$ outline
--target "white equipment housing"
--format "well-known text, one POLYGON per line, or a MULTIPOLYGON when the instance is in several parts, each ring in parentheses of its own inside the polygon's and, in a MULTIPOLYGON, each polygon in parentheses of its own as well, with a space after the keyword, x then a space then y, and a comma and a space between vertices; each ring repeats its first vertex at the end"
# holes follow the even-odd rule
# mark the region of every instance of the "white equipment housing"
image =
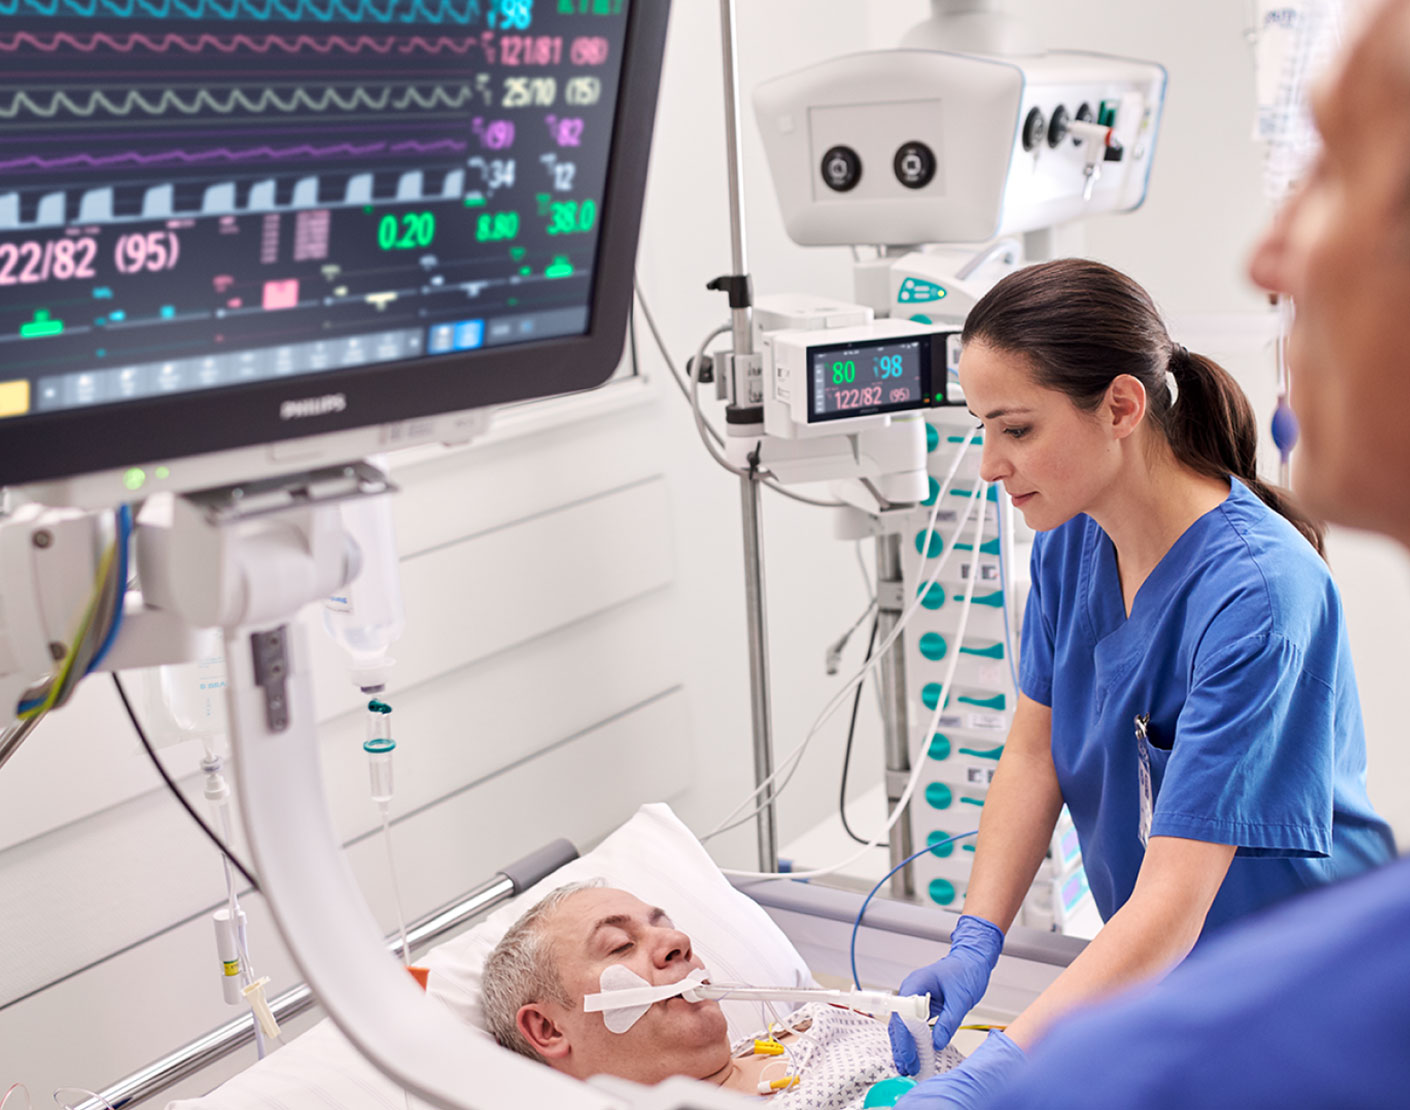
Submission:
POLYGON ((765 432, 785 438, 832 436, 889 426, 897 416, 910 417, 933 405, 943 406, 947 399, 948 368, 959 357, 959 329, 902 320, 882 319, 855 326, 764 333, 762 350, 765 386, 765 432), (825 383, 816 381, 829 352, 857 352, 847 363, 855 377, 848 381, 853 399, 837 409, 825 395, 825 383), (868 374, 868 351, 887 363, 886 374, 895 362, 895 378, 868 374), (840 415, 854 409, 857 415, 840 415))
POLYGON ((1090 54, 1060 52, 1017 58, 905 49, 859 53, 830 60, 761 84, 754 93, 755 108, 785 226, 800 245, 965 243, 1052 226, 1093 214, 1134 209, 1144 201, 1166 83, 1166 71, 1157 64, 1090 54), (1086 119, 1106 130, 1075 137, 1060 121, 1086 119))
POLYGON ((743 466, 753 458, 783 483, 837 481, 836 495, 874 506, 877 493, 889 503, 917 502, 926 495, 924 411, 946 403, 952 386, 951 365, 959 358, 958 329, 893 319, 875 320, 869 307, 801 294, 774 294, 759 298, 752 319, 753 341, 758 352, 763 437, 732 428, 727 447, 732 463, 743 466), (808 378, 817 371, 814 354, 846 349, 855 365, 852 397, 838 409, 838 388, 828 389, 821 417, 808 378), (873 374, 872 363, 884 357, 886 374, 873 374), (873 494, 851 488, 859 482, 873 484, 873 494), (859 397, 863 387, 881 394, 881 398, 859 397), (909 392, 907 397, 890 395, 901 388, 909 392))

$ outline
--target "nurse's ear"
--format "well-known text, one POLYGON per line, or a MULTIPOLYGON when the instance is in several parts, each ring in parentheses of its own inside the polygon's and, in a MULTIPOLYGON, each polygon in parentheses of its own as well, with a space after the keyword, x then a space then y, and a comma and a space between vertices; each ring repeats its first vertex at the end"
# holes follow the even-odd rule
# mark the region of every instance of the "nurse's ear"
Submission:
POLYGON ((1115 439, 1124 439, 1133 434, 1143 421, 1146 414, 1148 400, 1145 388, 1137 378, 1128 374, 1122 374, 1115 377, 1108 387, 1098 414, 1115 439))

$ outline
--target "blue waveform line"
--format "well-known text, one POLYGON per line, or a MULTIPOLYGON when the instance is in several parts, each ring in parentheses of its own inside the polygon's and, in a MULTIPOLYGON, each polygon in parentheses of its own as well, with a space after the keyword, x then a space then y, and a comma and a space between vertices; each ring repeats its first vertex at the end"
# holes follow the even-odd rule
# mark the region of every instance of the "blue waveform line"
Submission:
POLYGON ((419 22, 468 24, 482 18, 481 0, 413 0, 408 9, 399 15, 396 11, 402 0, 387 0, 379 6, 376 0, 0 0, 0 16, 11 16, 23 11, 44 16, 62 15, 88 17, 98 15, 125 18, 253 19, 265 21, 282 18, 291 21, 313 20, 326 23, 341 19, 350 22, 401 23, 419 22))

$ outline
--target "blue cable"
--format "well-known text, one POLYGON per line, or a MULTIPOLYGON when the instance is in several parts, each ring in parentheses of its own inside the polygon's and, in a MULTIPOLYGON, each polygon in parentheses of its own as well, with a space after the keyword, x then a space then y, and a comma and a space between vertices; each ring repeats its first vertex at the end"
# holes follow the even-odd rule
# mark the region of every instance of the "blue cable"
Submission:
POLYGON ((117 515, 118 534, 117 545, 119 594, 116 605, 113 620, 101 645, 91 661, 85 673, 92 673, 99 665, 110 649, 116 638, 123 620, 124 604, 128 581, 128 551, 132 528, 131 508, 125 504, 119 508, 117 515))
POLYGON ((943 845, 977 835, 978 828, 967 833, 957 834, 931 844, 917 851, 890 870, 871 890, 863 901, 853 926, 850 942, 850 961, 854 987, 858 990, 862 989, 857 971, 856 960, 856 948, 857 936, 865 913, 872 899, 886 882, 902 868, 919 857, 943 845))

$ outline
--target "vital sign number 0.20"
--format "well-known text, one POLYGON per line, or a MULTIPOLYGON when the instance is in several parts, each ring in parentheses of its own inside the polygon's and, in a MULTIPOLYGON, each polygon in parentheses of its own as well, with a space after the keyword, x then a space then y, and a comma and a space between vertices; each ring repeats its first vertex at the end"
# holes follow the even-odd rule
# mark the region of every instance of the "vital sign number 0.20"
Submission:
POLYGON ((378 246, 384 250, 396 250, 424 248, 429 246, 433 238, 435 227, 435 218, 432 212, 405 213, 400 216, 390 214, 383 216, 378 225, 378 246))

